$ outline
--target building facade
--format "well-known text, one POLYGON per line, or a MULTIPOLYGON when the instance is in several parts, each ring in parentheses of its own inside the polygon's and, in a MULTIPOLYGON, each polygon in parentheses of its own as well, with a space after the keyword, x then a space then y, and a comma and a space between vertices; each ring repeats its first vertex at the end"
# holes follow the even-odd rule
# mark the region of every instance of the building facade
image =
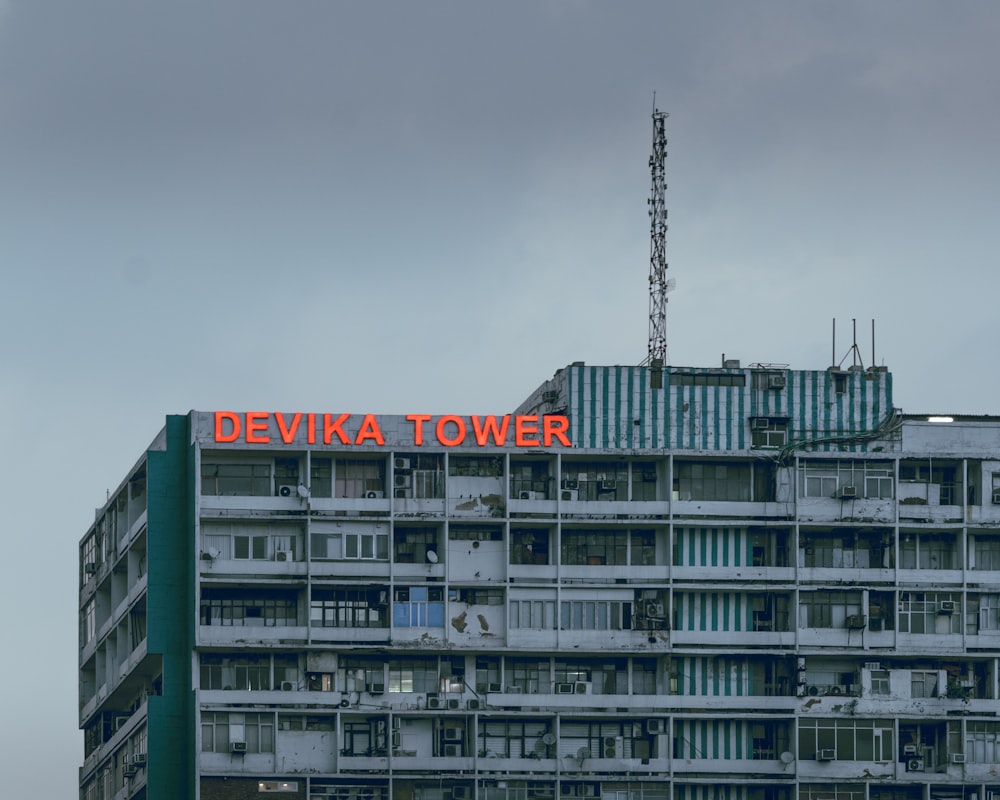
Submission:
POLYGON ((1000 800, 1000 418, 907 416, 893 408, 891 375, 883 368, 813 371, 728 362, 721 369, 574 366, 560 370, 508 417, 199 411, 168 418, 164 428, 99 512, 80 544, 80 719, 86 742, 79 789, 83 800, 181 797, 234 800, 270 794, 313 800, 529 800, 590 797, 616 800, 1000 800))

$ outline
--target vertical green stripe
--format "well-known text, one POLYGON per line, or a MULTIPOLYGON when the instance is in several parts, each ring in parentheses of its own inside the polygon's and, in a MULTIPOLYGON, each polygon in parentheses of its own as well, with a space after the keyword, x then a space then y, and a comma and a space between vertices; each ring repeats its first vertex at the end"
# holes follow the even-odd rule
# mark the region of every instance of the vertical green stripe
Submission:
POLYGON ((699 566, 704 566, 708 565, 708 529, 704 528, 700 528, 700 559, 698 563, 699 566))
POLYGON ((738 626, 733 627, 731 623, 730 601, 731 595, 728 593, 723 593, 723 616, 725 621, 724 624, 726 630, 739 630, 738 626))
POLYGON ((622 415, 623 411, 622 404, 622 367, 615 367, 615 398, 614 402, 615 412, 615 428, 614 447, 619 448, 623 447, 621 432, 622 415))
POLYGON ((711 529, 711 566, 718 566, 720 562, 718 548, 719 544, 718 537, 719 530, 716 526, 711 529))
POLYGON ((601 408, 599 416, 600 426, 600 446, 606 448, 609 446, 609 426, 611 421, 610 394, 609 380, 610 378, 610 367, 603 367, 599 373, 601 381, 600 393, 601 397, 601 408))
POLYGON ((720 630, 719 623, 719 598, 718 593, 714 592, 711 595, 711 630, 716 631, 720 630))
POLYGON ((701 426, 701 449, 709 449, 709 429, 708 406, 708 386, 701 386, 701 396, 700 400, 701 404, 700 414, 701 426))
POLYGON ((738 413, 734 422, 737 427, 737 449, 742 450, 746 448, 745 437, 745 432, 747 428, 745 410, 745 402, 748 390, 746 387, 739 389, 738 398, 738 413))

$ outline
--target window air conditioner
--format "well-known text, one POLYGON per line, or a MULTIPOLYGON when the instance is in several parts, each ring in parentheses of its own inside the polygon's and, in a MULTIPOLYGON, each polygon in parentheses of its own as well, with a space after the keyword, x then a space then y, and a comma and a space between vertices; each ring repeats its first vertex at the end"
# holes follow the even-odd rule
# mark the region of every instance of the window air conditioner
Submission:
POLYGON ((569 490, 563 489, 560 496, 562 501, 566 501, 573 502, 577 501, 579 493, 578 490, 569 490))
POLYGON ((925 769, 925 763, 923 758, 911 758, 907 760, 906 767, 906 772, 923 772, 925 769))
POLYGON ((953 753, 951 756, 951 762, 954 764, 963 764, 966 762, 966 758, 965 754, 961 753, 953 753))
POLYGON ((776 390, 785 388, 786 384, 786 376, 782 374, 774 374, 768 376, 767 384, 769 389, 776 390))
POLYGON ((489 683, 487 687, 487 693, 501 693, 503 690, 502 684, 498 683, 489 683))
POLYGON ((857 489, 853 486, 844 486, 839 489, 837 496, 840 499, 853 499, 857 497, 857 489))
POLYGON ((992 503, 996 505, 1000 505, 1000 491, 994 491, 992 495, 992 503))
POLYGON ((84 570, 85 574, 90 575, 95 574, 97 570, 97 566, 96 562, 86 562, 84 565, 84 570))
POLYGON ((427 696, 427 709, 438 710, 444 708, 444 701, 440 698, 436 696, 427 696))
POLYGON ((245 754, 247 751, 247 743, 245 742, 236 741, 230 743, 230 752, 236 754, 245 754))
POLYGON ((955 601, 941 601, 938 607, 938 614, 954 614, 958 609, 958 603, 955 601))
POLYGON ((411 462, 409 458, 397 457, 394 460, 394 469, 399 470, 407 470, 411 469, 411 462))
POLYGON ((444 731, 444 741, 461 741, 463 737, 463 730, 460 728, 446 728, 444 731))
POLYGON ((572 479, 564 478, 561 483, 561 488, 563 489, 574 490, 578 489, 578 480, 572 479))
POLYGON ((132 754, 131 763, 138 765, 145 765, 147 760, 147 754, 144 752, 132 754))
POLYGON ((274 556, 274 560, 280 562, 293 561, 292 552, 287 550, 276 550, 274 556))
POLYGON ((903 755, 907 757, 912 757, 917 756, 919 751, 917 745, 913 744, 908 744, 903 746, 903 755))
POLYGON ((557 683, 555 687, 555 694, 574 694, 574 687, 572 683, 557 683))
POLYGON ((882 667, 880 662, 873 662, 869 661, 864 663, 864 669, 872 671, 881 671, 882 667))
POLYGON ((130 764, 123 767, 123 773, 124 777, 129 778, 134 777, 138 771, 138 767, 130 764))
POLYGON ((845 626, 849 629, 863 629, 866 624, 866 619, 865 615, 859 614, 852 615, 848 615, 845 620, 845 626))
POLYGON ((385 689, 384 683, 372 683, 367 685, 366 689, 369 694, 376 695, 380 695, 384 693, 385 689))
POLYGON ((817 751, 816 760, 821 761, 829 761, 836 760, 836 751, 832 748, 827 748, 825 749, 821 749, 817 751))
POLYGON ((384 496, 384 491, 376 490, 367 490, 364 494, 365 499, 382 499, 384 496))

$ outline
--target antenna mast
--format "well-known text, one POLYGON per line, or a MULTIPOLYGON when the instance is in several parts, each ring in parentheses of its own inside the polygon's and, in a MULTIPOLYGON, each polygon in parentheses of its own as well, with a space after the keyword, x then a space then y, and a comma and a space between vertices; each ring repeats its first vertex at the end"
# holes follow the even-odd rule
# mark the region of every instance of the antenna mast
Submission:
POLYGON ((666 331, 666 317, 667 293, 674 288, 674 281, 666 278, 667 263, 666 254, 667 211, 665 201, 665 162, 667 157, 665 123, 668 113, 656 110, 654 94, 653 127, 653 144, 649 164, 651 172, 651 193, 649 201, 650 233, 650 262, 649 285, 650 289, 648 354, 645 364, 658 367, 668 363, 666 331))

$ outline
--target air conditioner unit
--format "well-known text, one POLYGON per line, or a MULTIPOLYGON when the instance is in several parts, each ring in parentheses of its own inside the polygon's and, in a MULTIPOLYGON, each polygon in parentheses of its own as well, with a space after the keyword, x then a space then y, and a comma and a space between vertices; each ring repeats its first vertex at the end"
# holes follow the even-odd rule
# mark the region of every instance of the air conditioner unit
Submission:
POLYGON ((562 501, 566 501, 573 502, 578 501, 579 497, 578 498, 579 493, 578 490, 567 490, 565 489, 561 491, 560 497, 562 501))
POLYGON ((372 683, 367 685, 366 690, 369 694, 376 695, 380 695, 384 693, 385 689, 384 683, 372 683))
POLYGON ((864 669, 872 671, 881 671, 882 667, 880 662, 870 662, 864 662, 864 669))
POLYGON ((923 772, 925 769, 925 763, 923 758, 909 758, 906 763, 906 772, 923 772))
POLYGON ((445 707, 445 702, 443 699, 436 696, 427 696, 427 709, 437 710, 441 709, 445 707))
POLYGON ((407 470, 411 469, 411 462, 409 458, 397 457, 394 460, 394 470, 407 470))
POLYGON ((662 734, 666 733, 666 725, 664 720, 658 719, 650 719, 646 721, 646 731, 650 734, 662 734))
POLYGON ((587 681, 579 681, 574 683, 574 693, 580 695, 588 695, 592 693, 592 683, 587 681))
POLYGON ((1000 506, 1000 491, 994 491, 992 495, 992 503, 1000 506))
POLYGON ((133 754, 131 761, 132 764, 141 765, 145 765, 147 762, 147 754, 143 752, 133 754))
POLYGON ((966 758, 965 754, 961 753, 953 753, 951 756, 951 762, 954 764, 963 764, 966 762, 966 758))
POLYGON ((954 614, 958 609, 958 605, 957 601, 940 601, 937 614, 954 614))
POLYGON ((409 499, 412 495, 412 489, 408 488, 395 488, 393 496, 397 499, 409 499))
POLYGON ((816 760, 821 761, 829 761, 836 760, 836 750, 832 748, 827 748, 818 750, 816 756, 816 760))
POLYGON ((412 484, 412 476, 408 474, 394 474, 394 488, 409 488, 412 484))
POLYGON ((451 710, 456 710, 460 708, 461 702, 458 698, 451 698, 447 700, 447 708, 451 710))
POLYGON ((473 698, 466 701, 466 708, 469 710, 481 710, 481 701, 478 699, 473 698))
POLYGON ((471 800, 472 796, 472 790, 467 787, 454 787, 451 792, 452 800, 471 800))
POLYGON ((917 745, 913 744, 908 744, 903 746, 903 755, 906 757, 914 757, 918 755, 919 749, 917 745))
POLYGON ((604 758, 621 758, 623 738, 621 737, 607 736, 602 738, 602 754, 604 758))
POLYGON ((274 554, 274 561, 284 562, 293 561, 293 552, 286 550, 276 550, 274 554))
POLYGON ((461 749, 459 745, 452 744, 448 744, 443 747, 445 757, 458 757, 461 753, 461 749))
POLYGON ((519 491, 519 500, 534 500, 539 499, 540 492, 532 491, 519 491))
POLYGON ((237 741, 230 743, 230 752, 236 754, 245 754, 247 751, 247 742, 241 742, 237 741))
POLYGON ((663 603, 649 602, 646 606, 646 614, 648 617, 661 618, 665 617, 665 607, 663 603))
POLYGON ((444 741, 462 741, 463 737, 463 730, 460 728, 444 728, 444 741))
POLYGON ((598 489, 600 491, 615 491, 617 488, 617 481, 613 479, 608 480, 603 480, 599 482, 598 489))
POLYGON ((281 691, 293 691, 296 689, 296 685, 293 681, 281 681, 280 688, 281 691))
POLYGON ((839 490, 836 496, 840 499, 853 499, 857 497, 857 489, 853 486, 842 486, 839 490))
POLYGON ((129 778, 134 777, 138 771, 138 767, 130 764, 123 767, 123 773, 124 777, 129 778))
POLYGON ((564 478, 561 483, 561 488, 563 489, 574 490, 578 489, 579 484, 577 479, 573 479, 564 478))
POLYGON ((97 570, 97 566, 96 562, 86 562, 84 565, 84 571, 87 575, 91 575, 95 574, 97 570))
POLYGON ((489 683, 487 687, 487 693, 499 693, 503 691, 502 684, 498 683, 489 683))
POLYGON ((849 629, 863 629, 866 624, 866 619, 865 615, 859 614, 852 615, 848 615, 845 620, 845 626, 849 629))
POLYGON ((773 390, 780 389, 784 389, 786 385, 786 376, 782 374, 776 374, 772 375, 769 375, 767 380, 768 388, 773 390))
POLYGON ((752 418, 751 421, 751 430, 767 430, 770 425, 770 420, 766 418, 752 418))
POLYGON ((380 499, 384 498, 384 491, 378 490, 367 490, 364 494, 364 499, 380 499))
POLYGON ((392 733, 392 747, 398 749, 401 745, 401 732, 398 730, 394 730, 392 733))
POLYGON ((555 694, 574 694, 574 685, 571 683, 557 683, 555 686, 555 694))
POLYGON ((297 494, 295 485, 287 484, 282 484, 278 486, 277 491, 278 495, 282 497, 291 497, 297 494))

